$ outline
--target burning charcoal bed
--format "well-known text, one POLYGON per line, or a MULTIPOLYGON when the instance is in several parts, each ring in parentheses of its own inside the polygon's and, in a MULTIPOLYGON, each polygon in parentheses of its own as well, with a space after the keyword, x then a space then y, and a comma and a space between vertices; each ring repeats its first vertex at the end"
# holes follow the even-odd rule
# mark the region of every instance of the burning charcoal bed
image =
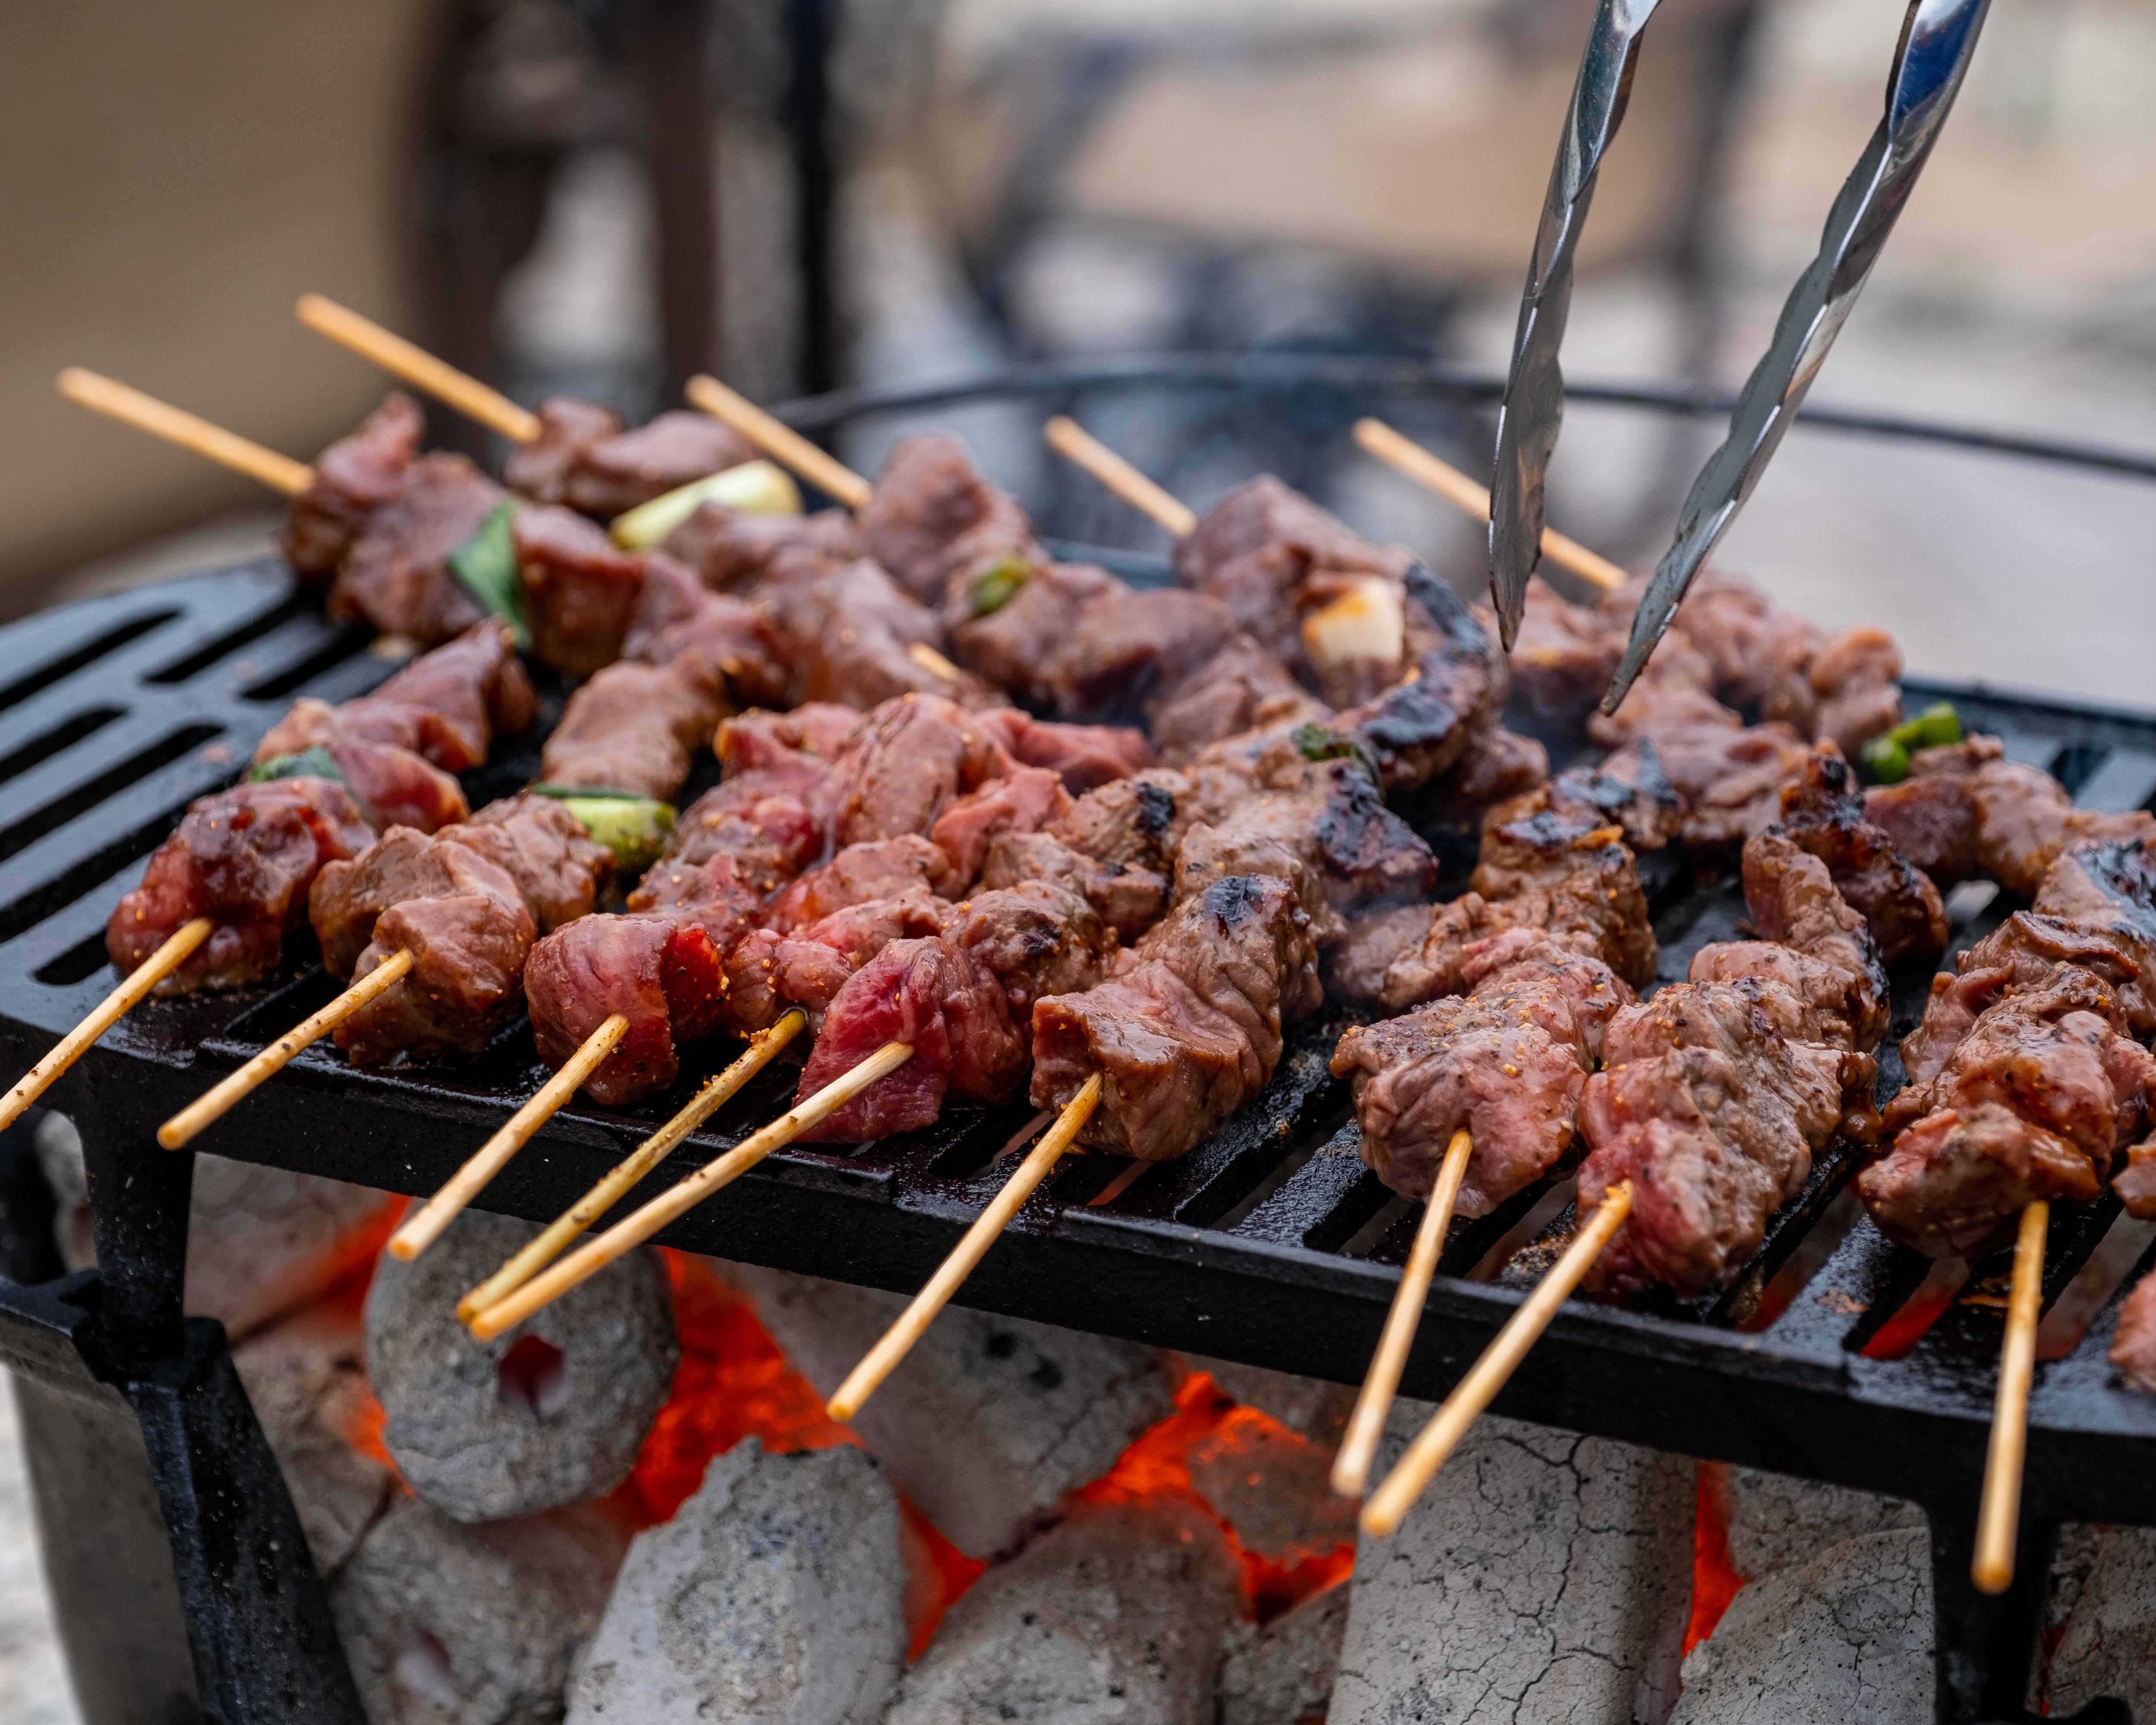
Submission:
MULTIPOLYGON (((932 1527, 946 1578, 986 1565, 995 1584, 949 1615, 947 1645, 908 1666, 892 1717, 945 1717, 1083 1659, 1122 1661, 1068 1578, 1142 1568, 1182 1635, 1226 1647, 1223 1717, 1313 1704, 1282 1668, 1342 1669, 1334 1694, 1396 1698, 1378 1593, 1307 1586, 1261 1621, 1221 1602, 1224 1571, 1248 1599, 1271 1570, 1229 1507, 1213 1505, 1197 1531, 1114 1481, 1158 1433, 1209 1415, 1164 1356, 1222 1363, 1219 1386, 1280 1412, 1279 1432, 1329 1445, 1340 1414, 1313 1383, 1354 1384, 1368 1360, 1418 1220, 1362 1163, 1347 1085, 1327 1065, 1348 1019, 1323 1012, 1292 1027, 1270 1085, 1184 1158, 1146 1168, 1103 1151, 1074 1156, 1027 1204, 919 1355, 886 1388, 894 1431, 860 1430, 876 1470, 846 1484, 845 1538, 861 1543, 895 1497, 902 1548, 932 1527), (934 1480, 935 1419, 958 1420, 1035 1373, 1040 1430, 1002 1404, 968 1492, 934 1480), (1002 1593, 1067 1606, 1036 1659, 987 1608, 1002 1593)), ((1928 1518, 1929 1559, 1902 1522, 1870 1532, 1880 1585, 1931 1620, 1922 1642, 1945 1718, 2005 1717, 2021 1706, 2038 1650, 2052 1539, 2061 1523, 2156 1524, 2156 1400, 2122 1386, 2104 1353, 2153 1235, 2108 1197, 2054 1211, 2015 1589, 1989 1600, 1969 1580, 1969 1548, 1998 1358, 2003 1256, 1937 1266, 1880 1235, 1851 1194, 1859 1153, 1836 1142, 1767 1224, 1763 1247, 1724 1288, 1569 1301, 1496 1406, 1486 1441, 1554 1430, 1643 1463, 1614 1521, 1643 1551, 1684 1520, 1690 1456, 1882 1495, 1928 1518)), ((0 1358, 36 1384, 44 1430, 145 1431, 204 1697, 236 1717, 269 1685, 318 1699, 292 1717, 351 1718, 357 1702, 336 1637, 361 1619, 388 1625, 358 1681, 438 1682, 459 1648, 408 1635, 389 1558, 434 1537, 404 1499, 372 1509, 382 1473, 351 1472, 327 1507, 202 1484, 262 1477, 305 1420, 258 1430, 239 1385, 270 1378, 179 1312, 192 1157, 154 1147, 156 1125, 336 992, 319 967, 299 962, 253 988, 160 1003, 122 1021, 47 1098, 78 1124, 99 1271, 38 1289, 0 1288, 0 1358)), ((188 800, 229 781, 294 694, 338 701, 371 689, 388 669, 265 563, 96 600, 14 626, 0 719, 13 811, 0 831, 0 1055, 23 1070, 105 992, 105 919, 188 800)), ((793 1145, 672 1226, 660 1244, 734 1265, 814 1403, 897 1294, 917 1289, 1002 1180, 996 1157, 1031 1111, 965 1105, 871 1145, 793 1145), (807 1277, 870 1314, 805 1341, 783 1333, 807 1277)), ((305 1054, 201 1142, 232 1164, 429 1194, 544 1076, 521 1019, 457 1065, 358 1071, 326 1047, 305 1054)), ((1442 1397, 1570 1234, 1572 1167, 1565 1161, 1453 1228, 1400 1389, 1424 1402, 1442 1397)), ((602 1608, 620 1575, 675 1562, 648 1532, 609 1544, 555 1500, 516 1521, 529 1538, 443 1546, 490 1586, 536 1564, 578 1627, 578 1651, 488 1681, 561 1688, 576 1718, 646 1693, 575 1659, 647 1645, 652 1630, 602 1608)), ((1906 681, 1912 707, 1940 698, 2097 808, 2125 811, 2156 798, 2156 721, 1906 681)), ((502 1217, 551 1221, 729 1055, 731 1045, 689 1050, 675 1091, 624 1108, 572 1103, 485 1192, 482 1207, 502 1217)), ((1673 850, 1642 874, 1666 982, 1703 946, 1740 937, 1738 884, 1673 850)), ((2145 1561, 2119 1543, 2087 1572, 2125 1591, 2062 1616, 2053 1692, 2081 1702, 2109 1692, 2105 1634, 2145 1561)), ((797 1074, 785 1061, 754 1081, 638 1189, 646 1198, 785 1107, 797 1074)), ((1735 1635, 1684 1666, 1689 1720, 1774 1664, 1735 1635)), ((1654 1713, 1674 1701, 1677 1657, 1656 1606, 1620 1686, 1654 1713)), ((542 725, 522 748, 465 777, 474 807, 531 778, 560 691, 546 689, 542 725)), ((1966 949, 2015 907, 1963 888, 1948 900, 1952 952, 1966 949)), ((743 1481, 808 1522, 822 1511, 742 1451, 743 1481)), ((1921 1012, 1929 974, 1918 964, 1892 975, 1895 1037, 1921 1012)), ((1828 1576, 1775 1570, 1793 1611, 1827 1597, 1828 1576)), ((1519 1487, 1590 1522, 1600 1507, 1544 1480, 1519 1487)), ((1159 1694, 1179 1707, 1195 1679, 1163 1652, 1159 1694)), ((1178 388, 1264 387, 1247 375, 1190 369, 1178 388)), ((887 1630, 888 1599, 868 1588, 848 1609, 887 1630)), ((1882 1094, 1902 1080, 1892 1035, 1879 1051, 1882 1094)), ((819 431, 864 412, 858 401, 802 420, 819 431)), ((1363 384, 1429 392, 1430 379, 1371 373, 1363 384)), ((1138 585, 1166 574, 1126 556, 1113 566, 1138 585)), ((677 1383, 706 1357, 685 1327, 677 1383)), ((119 1534, 164 1538, 141 1512, 119 1534)), ((1199 1502, 1186 1457, 1174 1489, 1199 1502)))

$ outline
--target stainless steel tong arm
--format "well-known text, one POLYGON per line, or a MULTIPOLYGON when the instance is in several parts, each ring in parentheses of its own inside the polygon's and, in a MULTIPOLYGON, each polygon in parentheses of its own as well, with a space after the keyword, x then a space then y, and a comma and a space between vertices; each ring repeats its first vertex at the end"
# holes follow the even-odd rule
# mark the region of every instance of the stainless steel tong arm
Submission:
POLYGON ((1756 485, 1851 310, 1915 184, 1962 82, 1989 0, 1912 0, 1890 73, 1885 115, 1830 210, 1819 252, 1784 303, 1772 341, 1740 394, 1727 439, 1707 461, 1686 500, 1672 546, 1663 557, 1635 615, 1627 649, 1601 707, 1612 713, 1644 667, 1697 572, 1756 485))
POLYGON ((1599 0, 1543 206, 1522 305, 1499 424, 1489 539, 1492 589, 1504 644, 1510 650, 1522 612, 1527 584, 1537 564, 1544 521, 1544 477, 1561 431, 1565 402, 1559 353, 1567 320, 1577 252, 1604 156, 1622 122, 1644 29, 1661 0, 1599 0))

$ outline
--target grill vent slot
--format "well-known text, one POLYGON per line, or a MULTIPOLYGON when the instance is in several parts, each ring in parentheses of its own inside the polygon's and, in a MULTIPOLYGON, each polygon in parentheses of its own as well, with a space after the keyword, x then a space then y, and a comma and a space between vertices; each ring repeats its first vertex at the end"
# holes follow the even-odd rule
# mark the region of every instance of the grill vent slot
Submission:
POLYGON ((39 839, 151 773, 223 734, 223 726, 198 723, 186 727, 130 757, 0 831, 0 860, 14 856, 39 839))
POLYGON ((0 783, 9 780, 86 737, 123 716, 125 709, 108 706, 89 710, 64 721, 0 758, 0 783))
POLYGON ((182 614, 177 608, 149 613, 114 627, 73 651, 52 660, 6 686, 0 688, 0 711, 12 707, 182 614))
POLYGON ((151 685, 167 685, 185 682, 249 642, 257 639, 311 608, 304 593, 295 592, 284 602, 223 633, 181 658, 145 675, 144 681, 151 685))
POLYGON ((352 660, 367 649, 369 639, 362 630, 340 632, 321 648, 278 675, 249 685, 239 691, 242 698, 251 702, 265 702, 283 699, 338 665, 352 660))

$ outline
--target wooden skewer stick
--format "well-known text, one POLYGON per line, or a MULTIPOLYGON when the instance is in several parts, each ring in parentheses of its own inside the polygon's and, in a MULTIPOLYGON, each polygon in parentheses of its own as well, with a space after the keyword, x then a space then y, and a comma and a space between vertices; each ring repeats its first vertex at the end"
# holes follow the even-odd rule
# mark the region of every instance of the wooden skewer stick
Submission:
POLYGON ((1178 542, 1190 536, 1199 522, 1196 513, 1118 454, 1100 442, 1068 416, 1056 415, 1045 424, 1043 437, 1051 449, 1083 470, 1118 499, 1153 520, 1178 542))
POLYGON ((690 378, 684 392, 693 406, 733 428, 761 451, 854 511, 865 508, 871 495, 871 483, 791 428, 707 374, 690 378))
POLYGON ((1346 1428, 1330 1479, 1333 1491, 1348 1497, 1362 1494, 1428 1293, 1471 1153, 1471 1134, 1463 1127, 1453 1133, 1432 1193, 1429 1198, 1366 1381, 1346 1428))
POLYGON ((2038 1199, 2024 1208, 2018 1230, 1998 1386, 1979 1517, 1972 1578, 1979 1593, 1994 1595, 2006 1592, 2013 1579, 2036 1334, 2041 1309, 2048 1219, 2048 1203, 2038 1199))
POLYGON ((396 983, 411 969, 413 961, 409 951, 400 951, 352 984, 336 999, 274 1042, 159 1127, 157 1142, 167 1150, 182 1147, 288 1064, 294 1057, 396 983))
POLYGON ((948 658, 926 643, 915 643, 907 647, 907 656, 923 669, 941 680, 953 683, 963 681, 963 673, 948 658))
POLYGON ((182 925, 0 1099, 0 1132, 12 1125, 32 1103, 90 1046, 163 980, 178 968, 208 937, 216 926, 209 917, 197 917, 182 925))
POLYGON ((388 1242, 391 1255, 408 1262, 426 1249, 557 1111, 562 1108, 619 1044, 629 1024, 625 1014, 613 1014, 600 1024, 557 1071, 417 1211, 407 1218, 388 1242))
POLYGON ((603 1178, 572 1207, 459 1302, 456 1315, 465 1322, 503 1300, 547 1266, 746 1084, 797 1035, 806 1024, 805 1015, 796 1008, 752 1039, 747 1050, 706 1083, 681 1110, 603 1178))
POLYGON ((483 1343, 500 1336, 643 1243, 665 1226, 797 1137, 913 1055, 911 1045, 891 1042, 779 1118, 529 1281, 508 1297, 467 1321, 470 1334, 483 1343))
POLYGON ((58 390, 65 398, 194 453, 290 496, 306 491, 313 478, 311 467, 105 376, 72 366, 59 373, 58 390))
POLYGON ((299 321, 417 388, 516 443, 527 444, 538 438, 542 426, 537 416, 495 390, 362 316, 311 291, 300 295, 295 309, 299 321))
POLYGON ((912 1302, 847 1377, 826 1405, 829 1417, 842 1423, 850 1420, 917 1342, 1019 1210, 1064 1155, 1097 1106, 1101 1091, 1101 1076, 1096 1071, 1086 1081, 912 1302))
MULTIPOLYGON (((1380 420, 1366 417, 1356 423, 1353 434, 1359 447, 1440 495, 1471 518, 1487 525, 1491 516, 1490 490, 1380 420)), ((1547 526, 1540 542, 1543 556, 1605 592, 1621 588, 1629 578, 1621 567, 1584 546, 1547 526)))
POLYGON ((1476 1420, 1500 1390, 1629 1214, 1634 1194, 1629 1179, 1611 1189, 1560 1260, 1488 1347, 1364 1506, 1360 1520, 1363 1531, 1379 1538, 1392 1533, 1476 1420))

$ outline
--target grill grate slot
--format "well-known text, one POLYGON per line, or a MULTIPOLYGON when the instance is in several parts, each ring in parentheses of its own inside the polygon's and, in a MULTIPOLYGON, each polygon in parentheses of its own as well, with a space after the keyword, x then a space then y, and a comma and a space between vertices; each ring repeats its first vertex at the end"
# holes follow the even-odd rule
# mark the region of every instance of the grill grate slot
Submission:
POLYGON ((13 778, 125 716, 126 708, 104 706, 82 711, 43 732, 0 758, 0 783, 13 778))
POLYGON ((222 725, 198 724, 189 726, 124 758, 59 798, 0 830, 0 861, 13 856, 41 838, 223 734, 222 725))
POLYGON ((184 682, 223 660, 241 647, 267 634, 281 625, 313 610, 306 593, 295 591, 280 603, 215 636, 179 659, 145 673, 143 681, 152 685, 169 685, 184 682))
MULTIPOLYGON (((340 631, 321 646, 280 672, 248 685, 239 691, 241 698, 250 702, 268 702, 283 700, 322 678, 327 673, 367 652, 370 642, 364 631, 340 631)), ((367 685, 386 679, 398 666, 383 660, 379 664, 379 675, 371 679, 367 685)))
POLYGON ((107 629, 80 647, 50 661, 0 689, 0 711, 13 707, 183 614, 177 608, 149 612, 107 629))

